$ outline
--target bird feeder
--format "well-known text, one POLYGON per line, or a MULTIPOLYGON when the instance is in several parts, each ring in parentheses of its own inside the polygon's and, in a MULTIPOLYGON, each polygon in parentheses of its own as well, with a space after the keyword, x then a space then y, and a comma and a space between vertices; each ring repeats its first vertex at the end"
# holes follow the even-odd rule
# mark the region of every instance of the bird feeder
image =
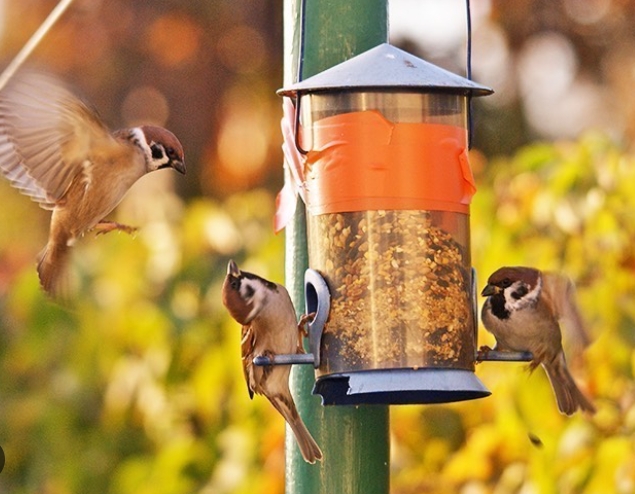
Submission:
POLYGON ((301 82, 280 90, 279 94, 295 99, 297 147, 306 157, 302 187, 306 195, 309 265, 324 277, 330 292, 330 315, 322 336, 321 355, 314 392, 322 396, 324 404, 364 404, 437 403, 479 398, 491 394, 474 374, 476 347, 475 281, 471 265, 469 213, 471 199, 476 190, 468 159, 468 115, 470 98, 490 94, 492 90, 420 59, 389 44, 383 44, 301 82))

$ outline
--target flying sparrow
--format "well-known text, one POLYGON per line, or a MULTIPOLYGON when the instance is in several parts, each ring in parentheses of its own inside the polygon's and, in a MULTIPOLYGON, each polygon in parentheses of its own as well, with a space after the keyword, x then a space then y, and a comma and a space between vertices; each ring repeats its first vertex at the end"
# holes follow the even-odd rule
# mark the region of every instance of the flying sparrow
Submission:
POLYGON ((250 397, 255 393, 264 395, 285 419, 293 431, 304 459, 308 464, 322 459, 322 452, 303 422, 295 406, 289 387, 290 366, 254 366, 253 359, 258 356, 273 356, 279 354, 303 353, 296 313, 286 288, 282 285, 271 282, 251 273, 240 270, 234 261, 230 261, 222 290, 223 303, 231 315, 242 327, 241 353, 244 373, 250 397))
POLYGON ((555 394, 559 410, 566 415, 571 415, 578 409, 592 413, 596 412, 594 406, 577 387, 567 367, 561 339, 560 320, 570 323, 577 337, 587 344, 588 340, 579 311, 574 299, 574 288, 572 282, 562 275, 526 267, 503 267, 492 274, 481 294, 488 297, 482 309, 481 317, 486 329, 496 337, 496 349, 502 351, 529 351, 534 355, 530 367, 531 371, 541 364, 545 370, 555 394))
POLYGON ((51 296, 57 293, 70 246, 87 231, 94 229, 100 234, 117 229, 131 233, 135 228, 103 220, 118 204, 131 186, 144 174, 163 168, 173 168, 184 175, 185 171, 183 149, 177 138, 168 130, 153 126, 145 126, 122 129, 111 133, 95 112, 76 97, 57 79, 49 74, 28 70, 17 73, 0 93, 0 170, 13 186, 36 201, 45 209, 52 210, 48 243, 40 255, 37 268, 41 285, 51 296))

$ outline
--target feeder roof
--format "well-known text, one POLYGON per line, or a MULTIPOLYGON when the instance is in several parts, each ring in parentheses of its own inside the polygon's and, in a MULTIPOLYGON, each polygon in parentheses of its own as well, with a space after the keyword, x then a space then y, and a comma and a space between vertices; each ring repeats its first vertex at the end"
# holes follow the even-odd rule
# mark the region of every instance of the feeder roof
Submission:
POLYGON ((328 91, 337 89, 348 90, 399 88, 407 90, 428 90, 476 96, 492 95, 493 90, 425 61, 387 43, 383 43, 365 52, 302 81, 277 91, 280 96, 292 96, 312 92, 328 91))

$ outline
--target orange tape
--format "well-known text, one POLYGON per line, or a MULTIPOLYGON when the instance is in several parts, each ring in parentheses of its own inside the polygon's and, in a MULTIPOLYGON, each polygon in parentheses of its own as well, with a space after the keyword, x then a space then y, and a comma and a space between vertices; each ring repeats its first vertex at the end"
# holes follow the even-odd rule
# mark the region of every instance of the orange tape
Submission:
MULTIPOLYGON (((447 125, 424 123, 394 123, 386 120, 379 111, 362 111, 328 117, 316 122, 313 129, 313 141, 309 147, 306 167, 307 203, 310 213, 317 214, 384 209, 389 210, 436 210, 468 213, 471 199, 476 190, 467 155, 467 133, 464 128, 447 125)), ((308 144, 302 139, 303 148, 308 144)))

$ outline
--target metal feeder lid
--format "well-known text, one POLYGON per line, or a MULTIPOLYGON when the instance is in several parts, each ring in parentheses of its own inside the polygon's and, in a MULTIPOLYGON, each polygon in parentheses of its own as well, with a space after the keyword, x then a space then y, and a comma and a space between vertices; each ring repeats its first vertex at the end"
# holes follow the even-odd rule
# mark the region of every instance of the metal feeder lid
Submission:
POLYGON ((401 88, 407 90, 428 90, 473 96, 482 96, 493 94, 493 90, 425 61, 387 43, 383 43, 365 52, 302 81, 276 91, 279 95, 292 97, 303 93, 337 90, 347 90, 401 88))

